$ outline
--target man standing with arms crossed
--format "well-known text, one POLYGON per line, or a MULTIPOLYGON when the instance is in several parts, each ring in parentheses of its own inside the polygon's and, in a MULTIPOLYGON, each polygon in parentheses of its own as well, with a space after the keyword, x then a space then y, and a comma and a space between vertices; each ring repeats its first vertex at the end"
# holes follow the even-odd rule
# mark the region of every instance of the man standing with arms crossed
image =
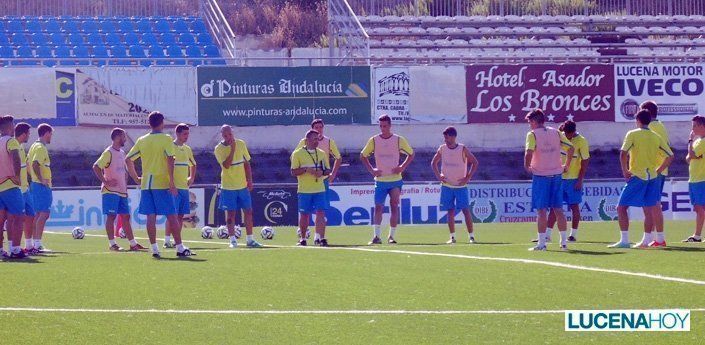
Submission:
POLYGON ((174 203, 174 198, 177 194, 174 178, 174 145, 170 136, 162 132, 164 127, 164 115, 156 111, 149 114, 148 119, 151 128, 151 132, 139 138, 129 152, 126 159, 128 172, 135 182, 141 182, 141 190, 139 212, 147 217, 147 231, 151 247, 152 256, 157 259, 161 258, 156 238, 156 215, 162 215, 166 216, 176 244, 177 257, 188 257, 196 254, 182 244, 181 230, 175 225, 179 224, 174 203), (141 177, 137 174, 134 163, 137 159, 141 159, 142 171, 141 177))
POLYGON ((370 138, 361 152, 361 160, 365 167, 375 180, 375 189, 374 200, 375 204, 373 224, 373 237, 368 245, 381 244, 381 224, 384 206, 388 194, 390 198, 390 231, 388 239, 388 244, 396 244, 395 234, 399 220, 399 206, 401 190, 403 186, 402 174, 413 160, 414 153, 407 140, 403 137, 392 133, 391 129, 392 125, 389 115, 381 115, 378 120, 381 133, 370 138), (370 164, 369 157, 374 153, 375 167, 370 164), (401 154, 407 155, 404 162, 399 164, 401 154))
POLYGON ((30 176, 32 181, 30 185, 30 193, 35 211, 35 224, 33 236, 34 247, 39 254, 50 251, 43 246, 41 241, 45 226, 49 217, 53 200, 52 187, 52 179, 51 164, 47 146, 51 141, 53 133, 53 129, 50 125, 43 123, 38 126, 37 130, 39 138, 29 149, 27 165, 30 171, 30 176))
POLYGON ((175 137, 174 144, 175 156, 174 171, 175 185, 177 189, 177 196, 174 198, 177 216, 179 223, 175 225, 167 223, 165 230, 164 248, 174 248, 174 244, 171 241, 171 228, 176 227, 183 230, 183 219, 185 214, 190 214, 190 204, 189 187, 193 184, 196 174, 196 162, 191 147, 185 144, 188 141, 190 129, 188 125, 182 123, 175 126, 175 137))
MULTIPOLYGON (((311 128, 319 133, 318 142, 318 149, 322 150, 325 153, 325 157, 330 167, 329 160, 332 155, 334 162, 330 175, 324 176, 324 184, 326 191, 326 196, 329 197, 330 184, 334 182, 342 162, 342 158, 335 141, 332 139, 324 135, 324 121, 321 119, 314 119, 311 123, 311 128)), ((297 149, 302 148, 306 146, 306 138, 302 138, 298 144, 297 149)), ((314 244, 317 245, 320 243, 320 238, 314 236, 314 244)), ((301 230, 298 229, 297 233, 300 238, 306 234, 301 234, 301 230)))
POLYGON ((475 156, 471 153, 469 149, 462 144, 456 143, 457 131, 454 127, 447 127, 443 132, 445 144, 440 146, 437 152, 433 157, 431 165, 436 178, 442 183, 440 199, 440 211, 447 211, 447 216, 450 235, 450 240, 446 243, 451 244, 456 243, 455 230, 455 216, 456 210, 462 211, 464 215, 468 233, 468 243, 475 243, 472 218, 469 207, 469 196, 467 184, 477 170, 479 163, 475 156), (441 170, 438 169, 438 163, 441 163, 441 170), (472 168, 468 172, 468 165, 472 168))
POLYGON ((553 212, 556 216, 561 239, 560 250, 567 250, 566 218, 563 212, 562 175, 570 165, 574 154, 574 149, 571 143, 563 133, 554 128, 545 126, 545 115, 541 109, 535 109, 527 114, 525 118, 529 124, 531 129, 527 134, 524 164, 526 171, 532 174, 532 209, 536 209, 537 215, 538 238, 537 245, 529 250, 536 251, 546 251, 546 239, 547 217, 549 212, 553 212), (561 157, 562 146, 568 146, 566 164, 563 165, 561 157))
POLYGON ((241 209, 244 213, 244 221, 246 229, 246 245, 250 248, 261 248, 261 244, 254 240, 253 233, 253 213, 251 196, 250 192, 253 188, 252 170, 250 162, 251 158, 245 142, 234 137, 232 127, 228 125, 222 125, 221 130, 222 141, 215 147, 214 154, 221 168, 221 193, 219 201, 219 209, 226 212, 226 222, 230 239, 230 248, 236 248, 238 243, 235 235, 236 215, 241 209))

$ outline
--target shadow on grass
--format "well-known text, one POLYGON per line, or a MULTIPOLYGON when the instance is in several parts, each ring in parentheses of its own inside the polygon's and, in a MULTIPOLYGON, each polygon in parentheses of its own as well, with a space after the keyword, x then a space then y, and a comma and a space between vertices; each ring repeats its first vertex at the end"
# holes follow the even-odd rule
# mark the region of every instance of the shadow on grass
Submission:
POLYGON ((162 256, 161 258, 157 259, 151 259, 154 261, 170 261, 189 262, 198 263, 202 262, 206 262, 209 260, 204 259, 200 259, 196 257, 175 257, 168 257, 162 256))
POLYGON ((0 264, 36 264, 43 263, 43 262, 34 258, 30 257, 23 259, 4 259, 0 261, 0 264))
POLYGON ((705 252, 705 247, 666 247, 661 250, 668 251, 673 251, 692 252, 705 252))
POLYGON ((625 254, 625 252, 621 252, 613 251, 615 252, 595 251, 582 250, 574 249, 569 249, 566 253, 573 254, 591 255, 594 256, 603 256, 612 255, 625 254))

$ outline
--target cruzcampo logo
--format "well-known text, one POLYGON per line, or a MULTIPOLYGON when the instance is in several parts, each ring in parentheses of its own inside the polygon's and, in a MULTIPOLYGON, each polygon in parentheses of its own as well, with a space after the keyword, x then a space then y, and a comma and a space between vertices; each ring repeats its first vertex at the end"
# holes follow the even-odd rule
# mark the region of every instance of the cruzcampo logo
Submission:
POLYGON ((609 221, 618 220, 617 216, 613 217, 608 214, 606 208, 610 209, 613 213, 616 209, 614 205, 610 206, 606 206, 606 199, 602 198, 598 206, 598 214, 601 220, 605 221, 609 221))
POLYGON ((475 207, 476 202, 472 201, 470 204, 470 210, 473 222, 474 223, 493 223, 497 216, 497 208, 495 203, 491 199, 489 202, 489 210, 488 206, 481 206, 475 207), (485 218, 482 219, 478 217, 478 213, 481 214, 485 214, 489 212, 489 215, 485 218))

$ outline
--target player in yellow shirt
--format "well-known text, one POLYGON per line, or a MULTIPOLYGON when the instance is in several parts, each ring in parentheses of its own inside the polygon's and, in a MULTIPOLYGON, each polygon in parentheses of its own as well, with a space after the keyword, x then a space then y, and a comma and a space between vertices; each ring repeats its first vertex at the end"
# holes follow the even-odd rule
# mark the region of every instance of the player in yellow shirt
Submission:
POLYGON ((693 206, 696 217, 696 227, 693 235, 682 241, 688 243, 698 243, 702 242, 702 232, 705 221, 705 124, 705 117, 701 116, 694 116, 692 120, 692 129, 688 144, 688 152, 686 159, 689 164, 689 187, 690 201, 693 206))
MULTIPOLYGON (((330 157, 333 157, 334 161, 331 172, 329 176, 324 176, 324 183, 326 190, 326 196, 330 199, 330 184, 334 182, 342 163, 342 157, 335 141, 331 138, 324 135, 325 122, 321 119, 314 119, 311 123, 311 128, 319 133, 318 142, 318 148, 324 152, 329 164, 330 162, 330 157)), ((301 148, 306 146, 306 138, 302 138, 298 144, 297 149, 301 148)), ((296 233, 300 238, 304 236, 308 237, 307 234, 302 234, 299 228, 296 233)), ((318 244, 320 240, 319 238, 314 238, 314 244, 318 244)))
POLYGON ((36 216, 33 236, 34 248, 38 253, 50 251, 43 246, 41 241, 45 226, 49 217, 53 200, 51 162, 47 147, 51 142, 53 133, 53 129, 50 125, 43 123, 38 126, 37 130, 39 138, 29 149, 27 166, 30 172, 31 182, 29 188, 36 216))
MULTIPOLYGON (((319 133, 313 129, 306 132, 306 146, 295 150, 291 156, 291 174, 297 178, 298 186, 298 196, 299 224, 300 233, 305 234, 309 225, 311 214, 315 212, 316 216, 315 223, 316 232, 320 240, 317 244, 322 247, 328 247, 328 242, 325 236, 325 213, 329 206, 329 200, 326 194, 324 182, 324 177, 330 174, 330 168, 329 163, 324 151, 317 148, 319 137, 319 133)), ((304 235, 299 238, 298 246, 306 246, 307 243, 304 235)))
POLYGON ((189 188, 194 182, 197 169, 197 165, 191 148, 185 143, 188 141, 190 129, 187 124, 182 123, 175 126, 175 131, 174 150, 175 154, 174 173, 175 185, 177 189, 177 196, 174 198, 177 216, 179 223, 175 225, 167 224, 165 231, 164 248, 174 248, 175 245, 171 242, 171 228, 176 227, 183 230, 183 221, 184 215, 191 213, 190 208, 190 199, 189 188))
POLYGON ((24 203, 20 186, 21 186, 20 175, 21 171, 20 144, 14 137, 14 118, 8 115, 0 117, 0 235, 0 256, 15 259, 21 259, 26 257, 25 252, 21 250, 22 226, 22 219, 24 212, 24 203), (7 221, 6 227, 8 236, 8 243, 10 251, 9 256, 2 247, 2 228, 5 223, 7 221))
MULTIPOLYGON (((567 172, 562 175, 563 180, 562 184, 563 202, 569 206, 572 214, 571 221, 572 225, 570 234, 567 239, 568 242, 576 242, 581 215, 580 206, 582 202, 583 190, 583 181, 586 173, 590 158, 589 145, 587 139, 577 131, 575 122, 568 120, 563 123, 559 128, 565 135, 568 140, 572 143, 574 150, 573 158, 567 172)), ((548 219, 548 224, 546 232, 547 241, 550 241, 552 229, 556 222, 555 214, 551 212, 548 219)), ((565 165, 567 152, 562 152, 563 162, 565 165)))
POLYGON ((20 171, 21 189, 23 194, 24 210, 23 224, 25 241, 25 252, 30 255, 35 253, 33 237, 33 233, 35 216, 35 212, 32 200, 29 191, 29 186, 27 164, 27 154, 23 145, 28 142, 31 126, 26 123, 22 122, 15 125, 15 137, 20 145, 21 173, 20 171))
POLYGON ((126 159, 127 171, 134 181, 141 183, 139 213, 147 216, 147 230, 153 258, 161 258, 156 238, 156 221, 157 215, 166 216, 176 245, 177 257, 186 257, 196 255, 190 249, 183 245, 181 237, 181 229, 175 226, 179 224, 174 203, 174 198, 177 194, 174 176, 174 146, 171 136, 162 132, 164 127, 164 115, 156 111, 149 114, 148 119, 151 128, 151 132, 139 138, 128 153, 126 159), (137 174, 134 163, 137 159, 141 159, 142 177, 137 174))
MULTIPOLYGON (((670 141, 668 133, 663 123, 658 120, 658 107, 655 101, 649 100, 644 102, 640 105, 640 109, 646 110, 650 113, 652 121, 649 125, 649 129, 663 138, 670 148, 670 141)), ((659 247, 666 246, 664 231, 664 219, 662 207, 654 208, 654 228, 656 235, 654 241, 654 246, 659 247)), ((657 178, 660 184, 660 193, 662 196, 665 181, 669 171, 667 167, 657 178)), ((658 155, 661 163, 667 156, 662 153, 658 155)))
POLYGON ((215 147, 214 154, 221 168, 221 192, 219 202, 219 209, 225 211, 227 228, 230 238, 230 248, 236 248, 238 243, 235 229, 237 212, 243 210, 246 230, 246 247, 255 248, 263 247, 253 238, 253 215, 252 202, 250 193, 253 188, 252 172, 250 162, 251 158, 245 142, 234 137, 232 127, 228 125, 222 125, 221 130, 222 141, 215 147))
POLYGON ((403 185, 402 174, 413 160, 414 156, 413 150, 405 138, 392 133, 391 129, 392 125, 389 115, 381 115, 378 120, 381 133, 370 138, 361 152, 361 161, 370 174, 374 176, 375 182, 373 232, 373 238, 368 244, 381 244, 381 224, 384 206, 388 194, 390 198, 390 231, 387 243, 396 244, 395 234, 399 219, 399 205, 401 190, 403 185), (374 153, 375 167, 370 164, 369 157, 374 153), (399 163, 401 154, 406 156, 403 163, 399 163))
POLYGON ((623 174, 627 182, 621 193, 618 206, 618 214, 621 237, 620 241, 610 246, 612 248, 630 248, 628 234, 629 228, 628 207, 643 207, 644 215, 644 236, 641 242, 635 245, 634 248, 647 248, 652 241, 652 233, 654 218, 654 209, 660 207, 660 182, 657 177, 669 166, 673 159, 673 153, 664 139, 647 128, 651 120, 651 114, 645 110, 640 110, 635 117, 637 129, 629 131, 626 136, 620 152, 620 162, 623 174), (662 161, 659 157, 662 151, 668 157, 662 161))

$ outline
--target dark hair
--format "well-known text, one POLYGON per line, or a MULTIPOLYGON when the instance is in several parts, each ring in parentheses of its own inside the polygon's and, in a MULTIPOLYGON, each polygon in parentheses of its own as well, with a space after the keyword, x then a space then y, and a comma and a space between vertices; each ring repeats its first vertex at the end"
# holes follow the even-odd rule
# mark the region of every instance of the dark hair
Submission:
POLYGON ((319 134, 320 133, 314 130, 310 130, 308 131, 307 132, 305 137, 306 139, 310 138, 310 137, 315 135, 317 138, 319 134))
POLYGON ((179 123, 175 128, 176 133, 181 133, 190 129, 188 125, 184 123, 179 123))
POLYGON ((38 136, 41 137, 45 134, 49 132, 53 132, 53 129, 49 124, 43 123, 37 127, 38 136))
POLYGON ((640 105, 640 108, 649 111, 650 115, 652 119, 656 119, 658 114, 658 106, 655 101, 651 100, 647 100, 640 105))
POLYGON ((26 133, 28 134, 31 127, 28 123, 22 122, 15 124, 15 137, 18 137, 26 133))
POLYGON ((568 120, 567 120, 558 128, 565 133, 575 133, 576 131, 576 124, 574 121, 568 120))
POLYGON ((537 108, 527 113, 525 117, 526 120, 534 121, 542 125, 545 121, 545 117, 544 112, 540 109, 537 108))
POLYGON ((111 132, 111 140, 116 140, 114 139, 121 135, 125 133, 125 131, 121 128, 114 128, 111 132))
POLYGON ((379 116, 378 121, 381 122, 386 122, 390 124, 391 124, 392 121, 390 116, 385 114, 386 115, 383 115, 379 116))
POLYGON ((705 126, 705 116, 699 115, 697 115, 692 118, 692 121, 701 126, 705 126))
POLYGON ((148 120, 150 127, 154 128, 159 126, 163 123, 164 119, 164 115, 161 113, 157 111, 152 111, 148 116, 148 120))
POLYGON ((312 129, 315 125, 320 123, 320 124, 324 125, 324 121, 322 119, 318 118, 314 119, 311 123, 311 127, 312 129))
POLYGON ((14 117, 10 115, 0 116, 0 127, 4 127, 10 124, 14 121, 14 117))
POLYGON ((640 110, 636 113, 635 118, 643 125, 649 125, 651 121, 651 114, 648 110, 644 109, 640 110))
POLYGON ((450 126, 446 128, 445 129, 443 132, 444 135, 455 137, 457 136, 457 131, 455 127, 451 126, 450 126))

